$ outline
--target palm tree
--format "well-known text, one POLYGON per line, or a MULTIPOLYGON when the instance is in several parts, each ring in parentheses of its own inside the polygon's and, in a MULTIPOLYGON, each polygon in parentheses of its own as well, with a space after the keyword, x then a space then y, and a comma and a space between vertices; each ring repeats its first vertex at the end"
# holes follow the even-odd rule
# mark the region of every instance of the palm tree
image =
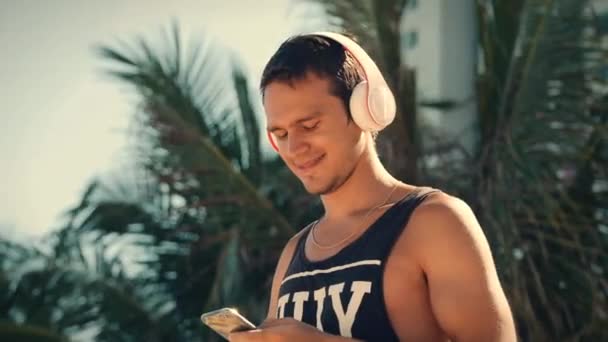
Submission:
MULTIPOLYGON (((289 236, 319 213, 320 203, 306 193, 277 157, 266 156, 261 152, 258 115, 244 70, 228 52, 206 43, 184 49, 176 24, 165 35, 160 49, 144 39, 97 49, 104 61, 112 64, 107 73, 132 89, 139 101, 133 121, 131 160, 115 174, 92 182, 79 203, 67 212, 65 222, 49 244, 51 252, 42 253, 18 246, 22 259, 2 258, 3 311, 0 333, 41 334, 52 340, 66 339, 82 328, 98 340, 217 340, 217 336, 201 326, 198 316, 206 310, 236 304, 251 320, 260 321, 265 313, 271 277, 281 247, 289 236), (49 313, 49 298, 21 304, 14 293, 38 293, 36 283, 46 286, 38 291, 68 306, 58 314, 49 313), (40 260, 32 275, 37 279, 14 275, 25 263, 4 260, 40 260)), ((330 28, 354 32, 383 68, 394 91, 400 94, 398 119, 380 138, 380 151, 390 170, 405 181, 435 185, 466 199, 476 210, 491 241, 499 270, 515 312, 522 341, 567 340, 602 340, 607 334, 600 328, 606 324, 608 222, 607 201, 606 105, 605 51, 598 47, 595 16, 588 1, 571 0, 537 1, 477 1, 482 58, 478 82, 479 144, 470 159, 426 165, 423 161, 430 156, 440 160, 459 145, 455 140, 438 151, 424 149, 420 136, 433 133, 418 126, 414 74, 401 60, 399 24, 407 1, 318 1, 332 18, 330 28)), ((445 101, 437 100, 434 108, 445 108, 445 101)))
POLYGON ((0 285, 2 296, 0 300, 0 339, 8 341, 67 341, 73 339, 89 339, 95 335, 99 341, 112 341, 123 340, 130 335, 134 339, 159 340, 163 338, 176 336, 177 320, 153 304, 168 302, 163 293, 141 278, 130 278, 121 257, 111 250, 112 237, 77 234, 74 229, 61 229, 51 235, 41 247, 28 246, 5 240, 0 240, 0 258, 2 262, 0 270, 0 285), (147 330, 134 330, 143 325, 147 330))
MULTIPOLYGON (((605 266, 608 262, 607 169, 606 122, 608 107, 606 67, 607 51, 602 45, 597 18, 591 1, 571 0, 537 1, 514 0, 477 1, 480 46, 483 56, 478 76, 478 134, 480 141, 472 158, 428 165, 421 162, 431 156, 440 161, 452 151, 461 148, 456 139, 439 151, 425 151, 419 136, 434 133, 417 125, 417 110, 415 88, 407 66, 400 63, 399 22, 406 7, 407 0, 365 1, 309 1, 324 7, 330 19, 326 28, 346 31, 356 34, 386 72, 389 83, 402 100, 398 104, 398 118, 392 128, 379 136, 397 152, 383 155, 396 174, 409 182, 431 184, 465 198, 476 211, 491 241, 499 271, 515 314, 521 341, 566 341, 599 340, 606 338, 608 282, 605 266), (405 137, 405 145, 394 143, 405 137)), ((444 103, 438 98, 434 106, 444 103)))
MULTIPOLYGON (((215 340, 218 336, 201 326, 199 317, 203 312, 225 306, 237 305, 252 321, 259 321, 265 316, 272 274, 282 246, 295 230, 307 223, 320 207, 318 201, 307 194, 276 156, 265 157, 261 152, 258 118, 246 75, 239 63, 227 51, 208 44, 197 44, 189 49, 183 48, 177 25, 165 32, 162 48, 155 48, 146 40, 140 39, 131 44, 122 43, 117 47, 102 46, 98 50, 99 56, 112 65, 106 70, 110 76, 130 86, 138 97, 139 104, 133 120, 131 159, 115 176, 105 177, 92 183, 78 205, 69 211, 67 223, 62 230, 78 235, 94 234, 124 242, 129 268, 137 270, 131 279, 130 295, 143 305, 133 318, 107 322, 113 329, 105 329, 96 335, 98 340, 136 338, 138 332, 146 331, 162 317, 167 326, 148 335, 160 340, 215 340), (147 284, 161 301, 147 300, 145 292, 139 291, 134 284, 147 284)), ((102 310, 116 311, 109 305, 102 310)))
MULTIPOLYGON (((40 305, 56 298, 52 298, 52 294, 56 292, 57 287, 48 281, 41 283, 40 279, 52 280, 52 273, 45 269, 45 258, 42 252, 35 248, 23 246, 5 239, 0 239, 0 339, 5 340, 53 341, 65 341, 65 337, 61 333, 61 329, 56 322, 51 322, 50 315, 42 310, 53 310, 50 306, 44 307, 40 305)), ((55 283, 60 279, 55 279, 55 283)))

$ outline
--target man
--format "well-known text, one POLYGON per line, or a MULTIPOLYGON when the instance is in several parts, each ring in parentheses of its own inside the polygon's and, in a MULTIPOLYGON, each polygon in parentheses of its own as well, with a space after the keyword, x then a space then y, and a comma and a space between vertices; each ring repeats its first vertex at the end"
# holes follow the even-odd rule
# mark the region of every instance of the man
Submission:
POLYGON ((511 312, 498 278, 487 241, 472 211, 463 201, 436 190, 409 185, 396 179, 385 170, 376 152, 374 141, 376 132, 362 129, 353 119, 353 112, 361 110, 350 100, 355 86, 371 75, 359 57, 333 38, 314 34, 294 37, 282 44, 264 70, 261 86, 268 127, 274 146, 286 164, 310 193, 320 195, 325 211, 323 216, 297 234, 287 243, 279 260, 273 281, 267 320, 257 330, 230 334, 230 341, 346 341, 355 340, 378 341, 516 341, 516 335, 511 312))

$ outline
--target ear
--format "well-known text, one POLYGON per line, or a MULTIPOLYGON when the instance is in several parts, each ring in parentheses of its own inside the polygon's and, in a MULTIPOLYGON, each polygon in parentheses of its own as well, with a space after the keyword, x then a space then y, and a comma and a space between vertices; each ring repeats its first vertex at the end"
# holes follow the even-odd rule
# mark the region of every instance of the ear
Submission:
POLYGON ((271 132, 267 131, 267 137, 269 141, 269 142, 274 150, 278 153, 279 151, 278 146, 277 146, 273 136, 271 132))

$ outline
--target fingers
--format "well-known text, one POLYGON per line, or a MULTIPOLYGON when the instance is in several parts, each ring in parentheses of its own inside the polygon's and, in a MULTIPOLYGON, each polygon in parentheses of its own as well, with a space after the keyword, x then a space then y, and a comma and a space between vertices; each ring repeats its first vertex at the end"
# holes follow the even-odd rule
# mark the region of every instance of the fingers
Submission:
POLYGON ((258 328, 263 329, 273 325, 275 321, 279 320, 277 319, 267 319, 261 323, 258 327, 258 328))
POLYGON ((262 330, 258 329, 254 329, 256 330, 252 330, 240 332, 234 332, 229 334, 228 339, 231 342, 250 342, 263 341, 262 330))
POLYGON ((300 322, 292 318, 283 318, 279 319, 267 319, 258 327, 263 329, 265 328, 274 327, 283 325, 294 324, 300 324, 300 322))
POLYGON ((302 325, 304 324, 292 318, 285 318, 283 319, 269 319, 263 322, 257 329, 240 332, 234 332, 229 335, 229 341, 234 342, 266 342, 282 335, 285 331, 285 329, 292 329, 297 328, 297 325, 302 325))

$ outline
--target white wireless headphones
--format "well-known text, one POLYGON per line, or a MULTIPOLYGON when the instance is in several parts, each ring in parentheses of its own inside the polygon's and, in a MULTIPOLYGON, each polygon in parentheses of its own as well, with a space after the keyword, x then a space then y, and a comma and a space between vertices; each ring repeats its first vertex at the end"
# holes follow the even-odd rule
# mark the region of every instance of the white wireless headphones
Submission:
MULTIPOLYGON (((394 119, 396 111, 396 106, 395 99, 382 74, 377 66, 361 46, 346 36, 337 33, 329 32, 316 32, 309 34, 326 37, 333 40, 341 44, 344 48, 352 54, 362 68, 365 75, 365 79, 355 86, 350 98, 349 107, 354 121, 363 131, 380 131, 390 124, 394 119)), ((278 149, 270 133, 268 135, 272 147, 277 151, 278 149)))

